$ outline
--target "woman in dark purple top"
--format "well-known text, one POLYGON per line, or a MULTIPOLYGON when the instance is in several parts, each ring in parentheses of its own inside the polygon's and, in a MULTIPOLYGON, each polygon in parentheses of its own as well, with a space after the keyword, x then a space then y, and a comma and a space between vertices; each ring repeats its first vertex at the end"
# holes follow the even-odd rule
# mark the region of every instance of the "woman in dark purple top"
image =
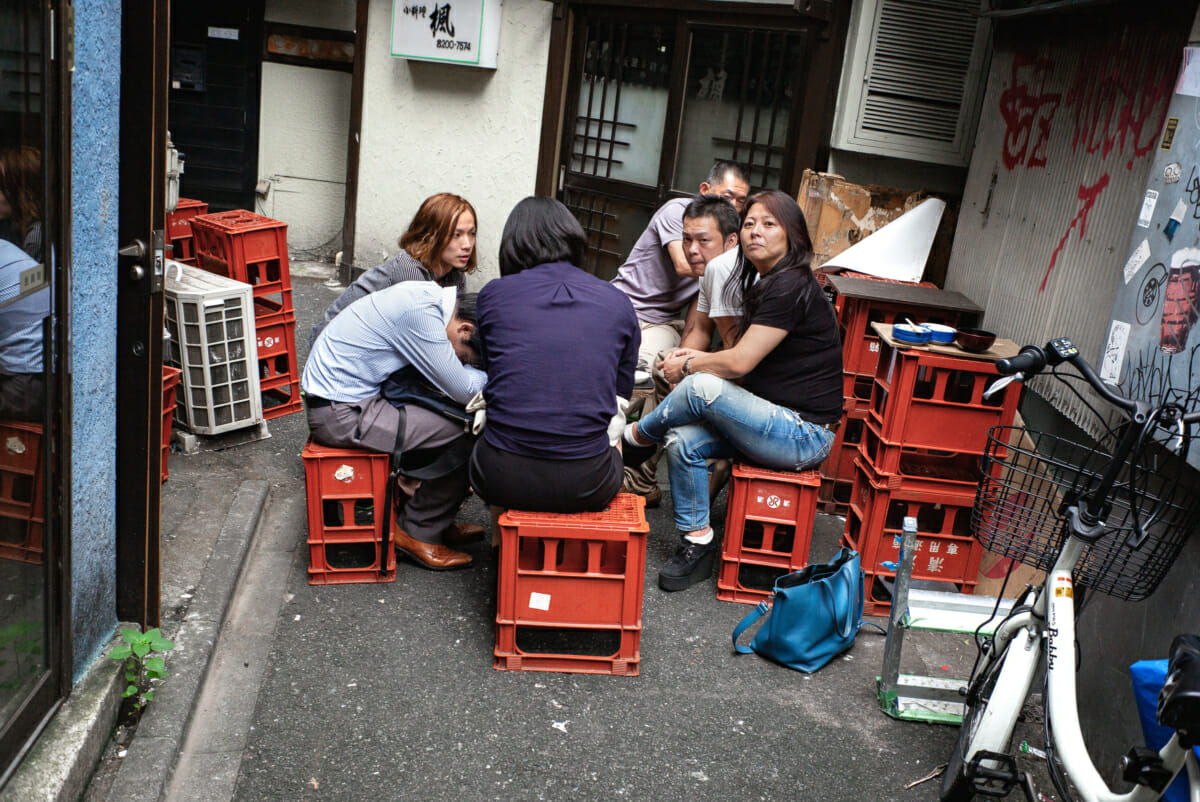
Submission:
POLYGON ((517 204, 504 226, 499 257, 501 277, 488 283, 477 296, 477 322, 482 348, 482 365, 489 377, 484 391, 488 423, 473 452, 469 470, 472 486, 486 502, 499 507, 552 512, 573 512, 603 509, 620 489, 624 468, 609 427, 621 404, 632 392, 640 331, 631 301, 616 288, 574 266, 582 262, 587 236, 566 206, 551 198, 529 197, 517 204))
POLYGON ((650 413, 626 430, 627 454, 652 452, 646 444, 663 442, 668 461, 676 525, 683 536, 679 549, 659 572, 659 585, 666 590, 681 590, 710 576, 719 545, 709 522, 708 458, 741 458, 770 468, 798 471, 817 466, 828 456, 842 412, 842 351, 835 314, 810 269, 812 249, 803 214, 795 200, 781 191, 767 191, 749 197, 742 219, 740 278, 744 307, 739 336, 732 348, 713 353, 678 348, 660 364, 667 379, 679 385, 650 413))

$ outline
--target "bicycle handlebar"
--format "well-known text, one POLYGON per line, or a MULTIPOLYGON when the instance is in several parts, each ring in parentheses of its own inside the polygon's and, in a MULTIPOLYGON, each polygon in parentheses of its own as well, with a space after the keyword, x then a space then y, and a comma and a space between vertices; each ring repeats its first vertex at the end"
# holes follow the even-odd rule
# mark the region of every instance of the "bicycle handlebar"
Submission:
MULTIPOLYGON (((1036 375, 1048 366, 1054 366, 1068 361, 1098 394, 1113 405, 1129 413, 1137 414, 1139 410, 1149 411, 1149 405, 1145 402, 1130 398, 1115 392, 1112 386, 1102 380, 1069 339, 1059 338, 1049 342, 1043 347, 1028 345, 1022 348, 1016 356, 997 361, 996 366, 999 373, 1005 376, 1011 375, 1020 380, 1036 375)), ((1200 422, 1200 410, 1179 416, 1179 420, 1185 425, 1200 422)))

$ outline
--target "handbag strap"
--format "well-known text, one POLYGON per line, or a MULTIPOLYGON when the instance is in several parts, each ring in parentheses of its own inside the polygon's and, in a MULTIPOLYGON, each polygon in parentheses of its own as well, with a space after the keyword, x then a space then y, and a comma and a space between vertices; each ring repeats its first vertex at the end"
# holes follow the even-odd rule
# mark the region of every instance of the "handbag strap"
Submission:
POLYGON ((830 582, 821 582, 822 593, 826 596, 833 614, 835 624, 838 628, 838 636, 844 639, 849 637, 857 629, 852 619, 856 605, 851 600, 851 596, 857 589, 853 581, 847 577, 848 572, 843 565, 830 580, 830 582), (837 595, 831 587, 832 582, 840 577, 845 578, 848 589, 844 595, 846 599, 846 607, 843 614, 837 608, 837 595))
POLYGON ((733 646, 738 653, 747 654, 752 653, 753 650, 749 647, 738 644, 738 638, 744 632, 756 621, 767 613, 770 608, 766 601, 760 601, 752 611, 747 615, 743 619, 736 627, 732 634, 733 646))

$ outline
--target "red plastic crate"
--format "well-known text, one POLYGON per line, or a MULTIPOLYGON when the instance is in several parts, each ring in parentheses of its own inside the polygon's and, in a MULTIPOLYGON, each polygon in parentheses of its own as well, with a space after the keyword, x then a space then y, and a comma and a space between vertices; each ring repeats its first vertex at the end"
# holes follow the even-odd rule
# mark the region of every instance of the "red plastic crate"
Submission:
POLYGON ((865 409, 851 411, 845 415, 839 427, 829 455, 820 467, 821 478, 840 482, 852 482, 854 477, 854 462, 860 453, 860 446, 863 436, 867 414, 865 409))
POLYGON ((291 290, 286 233, 288 224, 243 210, 192 217, 191 224, 199 266, 203 269, 252 285, 255 298, 270 297, 280 304, 280 311, 289 311, 291 290))
POLYGON ((817 471, 787 472, 734 463, 717 586, 717 596, 720 600, 755 604, 771 595, 775 579, 807 565, 813 525, 816 513, 820 475, 817 471))
MULTIPOLYGON (((860 298, 845 298, 839 295, 838 317, 843 346, 843 369, 846 373, 868 376, 874 376, 881 344, 880 338, 872 331, 870 324, 874 322, 889 324, 911 318, 919 322, 935 322, 957 327, 964 314, 952 310, 934 309, 923 306, 860 298)), ((936 288, 931 282, 923 282, 915 286, 936 288)))
POLYGON ((917 349, 896 349, 883 342, 868 419, 882 440, 907 448, 920 448, 954 452, 984 453, 988 429, 994 425, 1011 425, 1017 407, 1021 384, 1014 382, 988 401, 983 400, 983 392, 1000 378, 992 361, 945 355, 917 349))
POLYGON ((195 266, 197 263, 193 239, 190 235, 185 238, 169 240, 171 251, 169 258, 182 263, 195 266))
POLYGON ((172 366, 163 365, 163 414, 162 437, 161 472, 161 481, 165 481, 169 478, 168 465, 168 459, 176 402, 177 389, 181 380, 181 370, 172 366))
POLYGON ((826 514, 839 515, 844 516, 848 506, 853 484, 853 481, 838 481, 830 479, 822 478, 818 494, 817 506, 819 511, 826 514))
POLYGON ((638 675, 647 524, 642 496, 619 493, 604 512, 561 514, 509 510, 499 517, 501 542, 498 578, 495 669, 638 675))
POLYGON ((207 214, 208 204, 201 201, 179 197, 174 211, 166 213, 166 240, 188 239, 192 237, 191 219, 199 215, 207 214))
POLYGON ((295 318, 293 313, 285 312, 278 315, 256 318, 256 328, 259 376, 264 419, 271 419, 300 411, 303 407, 300 395, 300 386, 295 343, 295 318))
POLYGON ((0 558, 40 565, 43 559, 44 504, 42 428, 40 424, 11 421, 0 422, 0 558))
POLYGON ((843 540, 861 553, 864 570, 876 575, 894 575, 894 570, 883 565, 898 559, 898 539, 902 534, 903 519, 909 515, 917 519, 918 534, 917 557, 913 569, 913 579, 952 582, 972 587, 976 581, 983 550, 971 533, 970 522, 974 499, 974 492, 945 493, 903 485, 893 488, 888 486, 887 477, 881 477, 860 461, 848 513, 843 540))
POLYGON ((379 555, 384 526, 390 526, 390 515, 378 513, 385 508, 385 494, 389 473, 389 455, 353 449, 328 448, 309 442, 302 453, 306 481, 308 530, 307 544, 310 551, 309 584, 376 582, 392 582, 396 574, 394 550, 389 548, 383 563, 379 555))

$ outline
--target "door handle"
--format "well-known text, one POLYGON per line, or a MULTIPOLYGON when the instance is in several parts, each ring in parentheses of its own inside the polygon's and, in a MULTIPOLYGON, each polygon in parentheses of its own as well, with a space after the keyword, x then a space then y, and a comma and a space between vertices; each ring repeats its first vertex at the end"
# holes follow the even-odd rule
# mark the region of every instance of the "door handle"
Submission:
POLYGON ((147 253, 147 247, 145 242, 136 238, 124 247, 120 248, 118 252, 120 256, 129 257, 136 259, 143 259, 147 253))

